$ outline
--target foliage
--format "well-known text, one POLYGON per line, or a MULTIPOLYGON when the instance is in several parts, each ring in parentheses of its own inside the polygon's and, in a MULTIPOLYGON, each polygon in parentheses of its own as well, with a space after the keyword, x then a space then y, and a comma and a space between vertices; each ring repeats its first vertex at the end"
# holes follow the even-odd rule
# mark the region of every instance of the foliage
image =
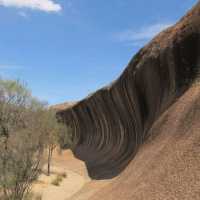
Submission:
MULTIPOLYGON (((57 146, 63 142, 65 143, 70 143, 70 134, 67 128, 64 124, 58 122, 55 112, 47 107, 45 103, 39 101, 31 95, 31 93, 25 85, 18 81, 0 79, 0 154, 0 198, 7 200, 21 200, 26 198, 30 193, 31 185, 37 178, 41 172, 42 167, 44 163, 44 151, 48 149, 48 173, 50 176, 50 168, 53 151, 57 146)), ((62 176, 58 176, 56 180, 59 184, 62 180, 62 176)))
POLYGON ((3 191, 3 198, 6 200, 19 200, 23 199, 29 191, 32 183, 37 177, 39 175, 43 159, 44 144, 45 138, 42 131, 43 123, 41 115, 44 112, 45 108, 44 104, 32 97, 30 92, 25 85, 20 83, 19 81, 5 80, 0 79, 0 84, 0 157, 0 186, 3 191))
POLYGON ((64 124, 65 123, 60 122, 59 133, 58 142, 61 149, 68 148, 73 148, 72 135, 72 129, 71 127, 64 124))

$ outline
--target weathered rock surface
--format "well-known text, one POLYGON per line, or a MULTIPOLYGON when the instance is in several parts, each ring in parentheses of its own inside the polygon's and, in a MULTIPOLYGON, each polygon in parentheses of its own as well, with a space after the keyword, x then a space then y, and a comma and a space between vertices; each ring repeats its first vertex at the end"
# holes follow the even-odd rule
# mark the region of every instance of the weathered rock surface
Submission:
POLYGON ((84 160, 87 166, 89 174, 93 179, 102 179, 111 178, 119 174, 129 163, 137 153, 139 148, 149 136, 149 130, 162 113, 179 97, 186 91, 195 80, 200 66, 200 3, 198 3, 191 11, 176 24, 161 33, 135 55, 128 65, 121 76, 109 86, 98 91, 71 107, 58 112, 64 121, 73 128, 73 139, 75 143, 74 153, 79 159, 84 160))
POLYGON ((58 104, 54 105, 49 108, 53 109, 58 112, 64 110, 65 110, 69 108, 70 108, 76 104, 76 102, 64 102, 66 103, 58 104))
POLYGON ((165 112, 159 118, 149 131, 149 137, 140 148, 138 152, 134 158, 120 175, 112 179, 101 181, 92 180, 92 181, 84 186, 81 190, 68 200, 200 200, 200 140, 200 84, 196 84, 188 90, 165 112))

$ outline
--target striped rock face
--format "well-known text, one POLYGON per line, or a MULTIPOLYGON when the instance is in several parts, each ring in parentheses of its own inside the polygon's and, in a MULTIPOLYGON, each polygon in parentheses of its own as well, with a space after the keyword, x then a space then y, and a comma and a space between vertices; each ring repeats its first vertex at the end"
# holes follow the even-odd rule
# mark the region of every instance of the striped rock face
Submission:
POLYGON ((73 140, 75 145, 73 151, 75 155, 86 163, 89 174, 93 179, 106 179, 111 178, 119 174, 135 156, 139 148, 148 137, 149 130, 162 113, 179 97, 184 93, 195 80, 200 68, 200 4, 199 2, 191 11, 176 24, 161 33, 135 55, 119 78, 107 87, 101 89, 69 108, 64 110, 58 111, 58 115, 62 118, 65 123, 72 127, 73 131, 73 140))

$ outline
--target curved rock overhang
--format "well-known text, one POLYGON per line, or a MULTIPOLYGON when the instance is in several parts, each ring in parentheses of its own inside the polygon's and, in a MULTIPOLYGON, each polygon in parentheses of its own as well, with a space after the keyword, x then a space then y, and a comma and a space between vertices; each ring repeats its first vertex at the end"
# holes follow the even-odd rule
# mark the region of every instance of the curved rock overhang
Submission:
POLYGON ((195 79, 200 65, 200 3, 198 3, 191 11, 176 24, 162 32, 136 54, 130 62, 120 77, 109 86, 99 90, 70 108, 57 112, 64 122, 73 128, 73 139, 75 146, 73 149, 75 156, 84 161, 85 161, 90 177, 94 179, 105 179, 117 176, 128 164, 133 159, 142 143, 148 138, 148 132, 152 125, 167 108, 181 95, 185 92, 195 79))

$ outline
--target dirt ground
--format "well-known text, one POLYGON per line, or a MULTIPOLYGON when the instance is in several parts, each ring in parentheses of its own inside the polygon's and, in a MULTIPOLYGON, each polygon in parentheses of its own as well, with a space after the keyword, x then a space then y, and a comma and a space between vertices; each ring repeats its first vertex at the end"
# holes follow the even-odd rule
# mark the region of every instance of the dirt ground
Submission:
MULTIPOLYGON (((47 176, 43 173, 38 179, 33 186, 32 190, 33 194, 37 196, 41 196, 42 200, 66 200, 88 198, 104 187, 112 181, 92 181, 89 177, 84 162, 81 161, 75 158, 70 150, 65 150, 61 154, 55 151, 53 157, 51 171, 51 176, 47 176), (53 185, 52 182, 56 179, 57 175, 65 174, 67 176, 62 178, 62 180, 58 186, 53 185)), ((44 165, 44 172, 45 172, 47 167, 44 165)))
MULTIPOLYGON (((47 176, 44 174, 42 174, 34 185, 32 190, 34 194, 36 194, 42 197, 42 200, 64 200, 68 198, 69 198, 80 190, 86 183, 91 181, 87 175, 87 172, 85 168, 84 163, 74 158, 71 152, 69 151, 65 151, 60 155, 59 153, 55 152, 53 158, 52 166, 51 171, 51 176, 47 176), (62 177, 62 180, 58 186, 52 184, 52 180, 53 182, 59 174, 65 174, 63 175, 67 177, 62 177)), ((44 169, 46 168, 45 166, 44 169)))

